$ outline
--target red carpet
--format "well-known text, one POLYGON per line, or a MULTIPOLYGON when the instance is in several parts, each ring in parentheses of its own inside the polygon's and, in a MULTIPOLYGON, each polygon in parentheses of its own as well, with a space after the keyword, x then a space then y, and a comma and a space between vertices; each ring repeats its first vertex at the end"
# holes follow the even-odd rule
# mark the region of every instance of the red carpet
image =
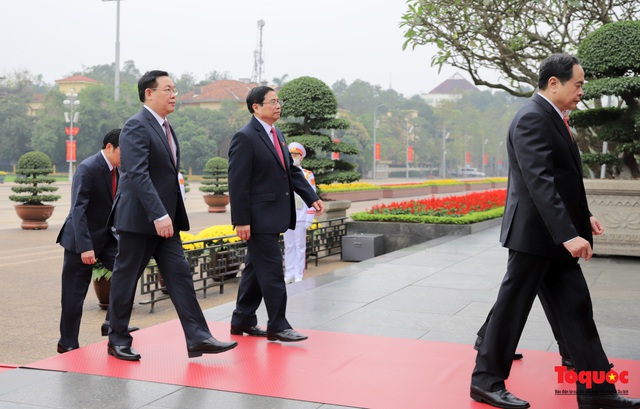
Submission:
POLYGON ((14 369, 18 366, 13 365, 3 364, 0 363, 0 373, 11 370, 12 369, 14 369))
MULTIPOLYGON (((467 408, 488 409, 487 405, 476 403, 469 398, 470 375, 474 364, 475 352, 470 345, 454 344, 307 330, 300 330, 311 337, 307 341, 287 344, 268 342, 265 338, 230 336, 228 323, 209 322, 215 337, 221 340, 235 339, 240 343, 236 349, 217 355, 206 355, 193 359, 188 358, 179 321, 175 320, 134 333, 134 347, 143 356, 140 362, 125 362, 106 355, 106 341, 30 364, 29 368, 72 372, 171 384, 363 408, 467 408)), ((524 351, 525 359, 515 362, 507 387, 517 396, 530 401, 533 408, 555 409, 576 408, 575 396, 555 396, 556 389, 575 390, 572 384, 558 384, 554 367, 559 361, 558 354, 536 351, 524 351)), ((626 389, 631 396, 640 396, 640 361, 612 359, 617 371, 629 371, 629 384, 617 384, 618 389, 626 389)))

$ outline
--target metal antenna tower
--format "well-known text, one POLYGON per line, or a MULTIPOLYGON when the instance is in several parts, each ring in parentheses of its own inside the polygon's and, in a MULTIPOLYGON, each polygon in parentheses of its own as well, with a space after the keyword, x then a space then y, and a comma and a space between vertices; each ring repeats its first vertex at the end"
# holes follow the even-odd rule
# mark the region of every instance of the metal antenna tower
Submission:
POLYGON ((257 24, 258 26, 258 41, 257 48, 254 52, 254 64, 252 76, 250 81, 260 84, 262 81, 262 75, 264 71, 263 66, 263 53, 262 34, 263 28, 265 24, 264 20, 258 20, 257 24))

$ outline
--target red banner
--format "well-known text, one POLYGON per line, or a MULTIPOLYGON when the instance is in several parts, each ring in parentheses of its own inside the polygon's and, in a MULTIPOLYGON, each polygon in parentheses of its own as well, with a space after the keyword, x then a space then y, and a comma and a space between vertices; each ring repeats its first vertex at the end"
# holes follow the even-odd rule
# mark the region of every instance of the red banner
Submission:
POLYGON ((408 162, 411 163, 413 162, 414 150, 413 146, 408 146, 408 162))
POLYGON ((375 146, 375 160, 379 161, 380 160, 381 152, 381 145, 380 143, 376 143, 375 146))
POLYGON ((67 158, 67 162, 75 162, 76 160, 76 141, 66 141, 67 146, 66 155, 67 158))
POLYGON ((66 136, 67 135, 71 135, 75 136, 77 135, 79 131, 79 127, 75 127, 71 128, 69 127, 65 127, 66 136))
MULTIPOLYGON (((332 160, 339 160, 340 158, 340 153, 338 152, 332 152, 331 157, 332 160)), ((337 144, 338 143, 341 141, 338 139, 334 139, 333 142, 337 144)))
POLYGON ((465 153, 465 162, 468 166, 471 162, 470 161, 470 153, 471 152, 467 151, 465 153))
POLYGON ((488 165, 488 155, 486 152, 483 157, 483 163, 484 165, 488 165))

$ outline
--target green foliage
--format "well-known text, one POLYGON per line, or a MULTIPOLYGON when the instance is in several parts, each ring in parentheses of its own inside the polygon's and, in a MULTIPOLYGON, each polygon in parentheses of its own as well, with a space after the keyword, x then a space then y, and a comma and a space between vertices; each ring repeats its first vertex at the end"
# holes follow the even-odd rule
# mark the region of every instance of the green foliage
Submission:
POLYGON ((582 61, 582 65, 589 78, 604 78, 621 77, 631 72, 636 75, 640 74, 640 55, 638 51, 640 40, 640 21, 621 21, 605 25, 587 36, 580 45, 578 51, 578 56, 582 61))
POLYGON ((16 186, 12 187, 12 191, 19 194, 28 194, 26 195, 12 195, 8 198, 13 201, 29 205, 41 205, 45 202, 56 202, 61 197, 58 195, 48 194, 48 193, 57 191, 59 188, 50 185, 55 182, 55 178, 45 177, 53 171, 51 161, 47 155, 41 152, 27 152, 19 159, 16 170, 17 176, 14 182, 22 186, 16 186))
POLYGON ((640 21, 622 21, 605 25, 588 35, 578 49, 578 54, 585 72, 585 98, 594 98, 596 107, 600 102, 600 97, 604 95, 615 96, 621 104, 621 108, 592 108, 584 112, 573 112, 571 121, 579 128, 588 128, 597 134, 598 139, 609 142, 609 155, 589 153, 582 156, 586 164, 605 164, 614 165, 613 176, 624 178, 640 178, 639 158, 640 148, 640 58, 640 21))
POLYGON ((358 153, 357 149, 351 145, 343 142, 335 143, 330 136, 326 134, 326 130, 346 130, 349 126, 349 122, 343 119, 337 118, 338 103, 333 91, 322 81, 312 77, 300 77, 286 83, 279 92, 279 97, 284 103, 281 116, 288 119, 279 127, 287 136, 287 143, 294 141, 300 142, 308 152, 302 166, 313 171, 317 184, 327 184, 335 181, 348 182, 359 180, 360 174, 354 171, 355 165, 348 162, 342 158, 338 160, 332 160, 328 158, 328 152, 337 152, 346 155, 354 155, 358 153))
MULTIPOLYGON (((432 65, 442 66, 449 65, 466 71, 476 84, 504 90, 515 96, 530 96, 537 85, 538 63, 551 54, 562 52, 574 52, 590 32, 603 25, 615 21, 640 19, 640 7, 636 0, 585 1, 548 0, 544 1, 516 0, 494 0, 472 1, 450 0, 407 0, 407 11, 402 17, 400 26, 404 30, 405 48, 429 45, 438 47, 431 60, 432 65), (495 75, 496 69, 500 75, 495 75)), ((619 43, 633 46, 630 41, 638 43, 637 39, 619 43)))
POLYGON ((110 280, 112 276, 112 271, 107 269, 99 260, 93 265, 92 270, 92 275, 91 277, 92 281, 97 281, 103 278, 107 280, 110 280))
POLYGON ((620 77, 618 78, 602 78, 590 80, 584 87, 584 99, 594 99, 609 95, 621 95, 625 94, 640 95, 640 77, 620 77))
POLYGON ((582 160, 584 164, 591 164, 598 165, 605 164, 610 165, 617 164, 618 160, 617 156, 610 153, 586 153, 582 155, 582 160))
POLYGON ((350 218, 356 221, 396 222, 408 223, 451 224, 470 224, 497 218, 502 217, 504 212, 504 207, 502 207, 482 212, 474 212, 459 216, 427 216, 411 215, 389 214, 370 214, 367 212, 359 212, 351 214, 350 218))
POLYGON ((228 191, 228 161, 221 157, 215 157, 208 160, 204 168, 202 184, 199 188, 201 192, 217 195, 221 195, 228 191))
POLYGON ((31 140, 33 135, 35 124, 35 118, 29 115, 28 98, 21 95, 20 91, 15 88, 0 89, 0 147, 0 160, 7 160, 14 164, 18 160, 21 155, 29 151, 32 145, 31 140))

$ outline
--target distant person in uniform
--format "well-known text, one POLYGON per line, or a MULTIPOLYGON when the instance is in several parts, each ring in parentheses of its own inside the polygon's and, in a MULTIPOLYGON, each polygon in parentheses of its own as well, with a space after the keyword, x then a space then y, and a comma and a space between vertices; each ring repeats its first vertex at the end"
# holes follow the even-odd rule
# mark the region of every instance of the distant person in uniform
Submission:
MULTIPOLYGON (((296 223, 295 229, 289 229, 284 233, 285 253, 285 267, 284 278, 287 283, 302 281, 305 270, 306 261, 307 235, 307 231, 312 224, 315 217, 315 209, 306 205, 299 195, 295 193, 296 223)), ((306 179, 314 190, 316 191, 315 179, 312 171, 303 168, 301 164, 306 155, 306 150, 303 145, 297 142, 291 142, 288 147, 295 166, 299 167, 303 172, 306 179)))

